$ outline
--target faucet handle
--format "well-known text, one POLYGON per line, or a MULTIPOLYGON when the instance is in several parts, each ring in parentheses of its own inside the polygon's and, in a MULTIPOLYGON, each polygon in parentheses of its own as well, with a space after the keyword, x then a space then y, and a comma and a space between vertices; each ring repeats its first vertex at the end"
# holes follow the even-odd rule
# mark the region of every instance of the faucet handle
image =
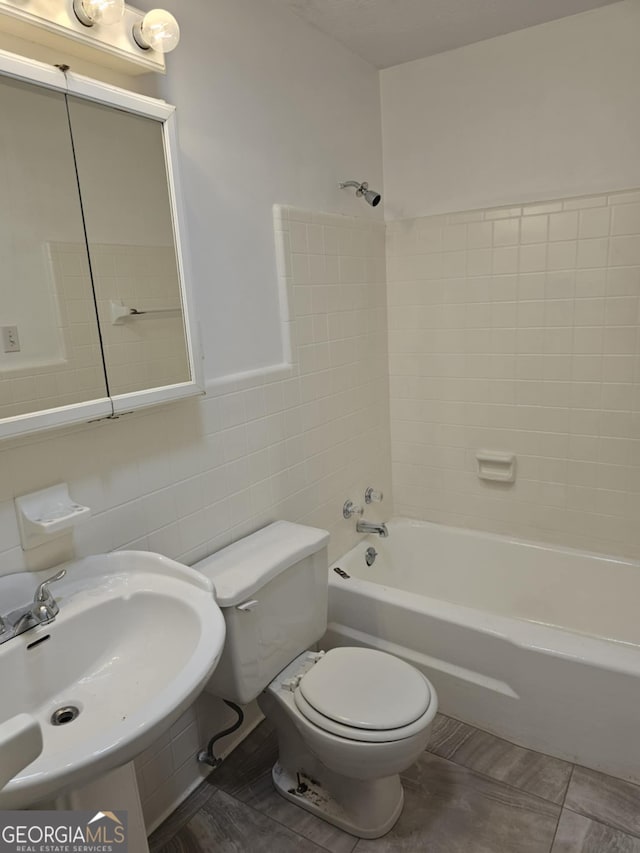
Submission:
POLYGON ((37 588, 34 597, 34 603, 39 604, 43 604, 48 602, 53 598, 48 588, 51 583, 61 580, 66 574, 66 569, 62 569, 54 575, 42 582, 37 588))
POLYGON ((354 504, 351 500, 347 500, 343 506, 343 517, 346 519, 350 519, 353 515, 362 516, 364 511, 363 507, 354 504))
POLYGON ((382 502, 384 496, 382 491, 377 491, 372 487, 368 487, 365 492, 365 503, 368 504, 374 503, 378 503, 382 502))

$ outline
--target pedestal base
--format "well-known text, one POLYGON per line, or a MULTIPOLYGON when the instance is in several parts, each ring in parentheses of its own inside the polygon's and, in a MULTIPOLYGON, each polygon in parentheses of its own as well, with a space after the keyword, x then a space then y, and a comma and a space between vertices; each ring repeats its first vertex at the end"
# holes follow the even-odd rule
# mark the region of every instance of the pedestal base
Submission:
POLYGON ((79 789, 73 790, 59 797, 54 801, 46 804, 40 803, 37 808, 48 808, 58 810, 111 811, 124 810, 128 812, 128 850, 137 853, 149 853, 145 824, 140 801, 134 765, 130 762, 122 767, 116 769, 91 782, 85 784, 79 789))

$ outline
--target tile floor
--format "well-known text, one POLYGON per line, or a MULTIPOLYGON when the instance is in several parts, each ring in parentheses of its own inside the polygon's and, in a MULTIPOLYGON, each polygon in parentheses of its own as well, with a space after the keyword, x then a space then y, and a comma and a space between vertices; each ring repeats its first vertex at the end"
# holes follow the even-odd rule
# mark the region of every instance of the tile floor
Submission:
POLYGON ((385 837, 374 841, 359 840, 325 823, 281 798, 272 787, 270 772, 278 752, 274 733, 267 721, 261 724, 209 778, 150 838, 151 853, 329 853, 463 853, 640 853, 640 787, 518 746, 440 714, 435 723, 429 748, 404 775, 405 809, 394 829, 385 837))

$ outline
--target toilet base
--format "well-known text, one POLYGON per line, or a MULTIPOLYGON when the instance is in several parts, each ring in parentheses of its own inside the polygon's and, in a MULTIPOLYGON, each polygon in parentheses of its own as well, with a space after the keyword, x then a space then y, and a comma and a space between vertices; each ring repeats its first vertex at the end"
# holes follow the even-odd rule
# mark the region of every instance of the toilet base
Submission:
POLYGON ((329 773, 333 777, 331 781, 335 794, 339 796, 339 803, 329 789, 302 772, 292 775, 277 761, 272 770, 273 783, 278 793, 286 799, 331 824, 355 836, 365 839, 379 838, 389 832, 400 817, 404 803, 404 794, 398 775, 370 781, 352 780, 329 773), (368 816, 375 820, 375 826, 367 822, 368 816))

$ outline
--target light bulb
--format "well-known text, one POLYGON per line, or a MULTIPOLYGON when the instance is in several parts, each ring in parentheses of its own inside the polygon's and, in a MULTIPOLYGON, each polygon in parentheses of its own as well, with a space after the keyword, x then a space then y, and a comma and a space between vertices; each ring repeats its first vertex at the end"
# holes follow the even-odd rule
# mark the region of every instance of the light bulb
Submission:
POLYGON ((180 31, 178 23, 173 15, 163 9, 153 9, 146 14, 141 22, 135 25, 133 29, 133 35, 136 42, 142 49, 151 49, 163 53, 167 53, 171 51, 178 45, 180 37, 180 31))
POLYGON ((77 18, 84 25, 89 27, 95 24, 111 25, 117 23, 122 19, 125 9, 125 5, 124 0, 74 0, 73 7, 77 18))

